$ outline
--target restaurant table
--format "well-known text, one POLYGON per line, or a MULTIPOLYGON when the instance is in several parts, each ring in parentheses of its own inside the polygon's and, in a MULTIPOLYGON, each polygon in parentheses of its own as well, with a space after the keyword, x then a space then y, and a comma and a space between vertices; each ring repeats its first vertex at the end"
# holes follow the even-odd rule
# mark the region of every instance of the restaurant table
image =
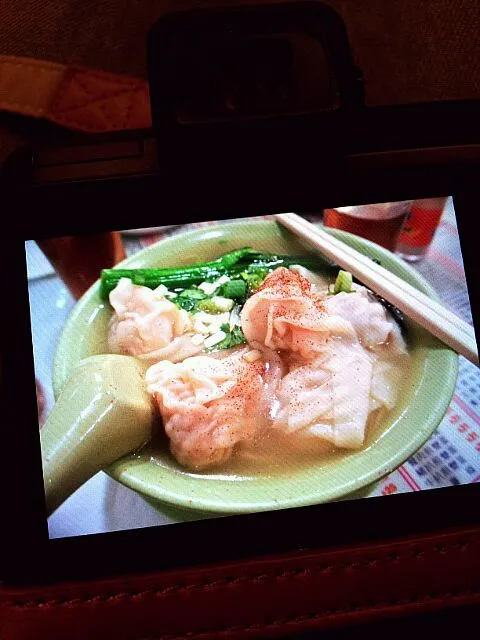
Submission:
MULTIPOLYGON (((369 495, 380 496, 480 481, 480 370, 461 356, 459 362, 459 374, 454 395, 445 416, 436 430, 423 447, 404 464, 377 484, 369 495)), ((152 506, 138 494, 100 472, 74 493, 49 519, 49 537, 73 536, 166 524, 178 521, 178 513, 152 506)), ((33 343, 36 375, 44 390, 47 414, 54 404, 51 377, 54 352, 63 328, 75 302, 34 241, 26 242, 33 343)), ((453 204, 450 197, 428 254, 422 261, 412 265, 436 290, 446 306, 471 324, 472 319, 453 204)), ((188 230, 223 222, 207 222, 157 230, 154 234, 146 235, 125 232, 123 236, 127 254, 132 255, 143 248, 159 240, 188 230)), ((308 214, 310 219, 320 221, 322 217, 308 214)))

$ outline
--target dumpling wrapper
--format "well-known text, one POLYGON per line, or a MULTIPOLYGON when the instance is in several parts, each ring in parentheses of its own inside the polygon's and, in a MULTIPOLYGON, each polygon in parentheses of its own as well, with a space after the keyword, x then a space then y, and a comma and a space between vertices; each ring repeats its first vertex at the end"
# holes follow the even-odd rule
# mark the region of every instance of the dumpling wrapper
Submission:
POLYGON ((284 356, 290 363, 290 372, 284 377, 277 390, 277 409, 274 424, 286 432, 326 439, 337 447, 357 449, 363 445, 370 412, 382 407, 390 409, 395 405, 401 376, 399 372, 398 357, 406 354, 405 344, 398 327, 382 305, 370 295, 365 287, 355 284, 352 292, 322 297, 314 292, 309 282, 302 274, 292 273, 285 269, 278 269, 267 277, 263 287, 247 301, 242 314, 242 327, 247 338, 287 352, 284 356))
POLYGON ((189 312, 179 308, 172 302, 164 297, 164 287, 153 290, 143 286, 135 285, 127 278, 122 278, 108 297, 115 313, 109 326, 108 343, 110 352, 136 356, 153 362, 166 359, 176 362, 200 353, 204 348, 193 343, 188 332, 192 330, 189 312))
POLYGON ((346 347, 339 340, 324 357, 294 369, 284 377, 277 390, 279 406, 275 419, 274 426, 302 436, 322 438, 341 448, 358 449, 363 445, 369 412, 370 389, 373 369, 371 359, 359 348, 346 347))
POLYGON ((394 348, 392 355, 406 354, 406 347, 397 324, 389 315, 383 305, 372 297, 366 288, 360 285, 353 285, 353 293, 342 292, 325 298, 325 307, 327 312, 333 316, 338 316, 347 321, 351 324, 359 341, 368 349, 375 350, 390 342, 394 348))
POLYGON ((270 375, 279 379, 280 371, 275 367, 270 368, 261 355, 253 361, 247 361, 244 356, 251 350, 247 348, 236 351, 222 359, 205 356, 192 357, 176 364, 165 361, 152 366, 147 372, 146 377, 149 392, 154 395, 158 404, 173 455, 183 465, 192 469, 204 469, 223 462, 229 458, 235 445, 242 441, 252 440, 267 423, 270 409, 269 405, 273 400, 271 389, 277 382, 270 375))
POLYGON ((341 293, 331 296, 320 296, 313 291, 311 283, 298 272, 280 267, 269 274, 257 292, 247 300, 241 314, 241 325, 248 342, 260 343, 271 349, 277 349, 294 353, 307 360, 314 359, 325 351, 327 343, 331 337, 340 337, 353 343, 360 342, 366 349, 375 350, 388 343, 393 345, 392 355, 406 354, 405 344, 397 325, 389 316, 381 303, 372 298, 365 287, 355 284, 351 293, 341 293))
MULTIPOLYGON (((246 301, 241 313, 241 327, 248 342, 264 345, 270 349, 294 352, 305 358, 315 358, 323 351, 330 332, 330 319, 324 310, 322 298, 312 293, 310 283, 297 272, 281 267, 267 276, 261 288, 246 301)), ((342 328, 347 331, 347 325, 342 328)))

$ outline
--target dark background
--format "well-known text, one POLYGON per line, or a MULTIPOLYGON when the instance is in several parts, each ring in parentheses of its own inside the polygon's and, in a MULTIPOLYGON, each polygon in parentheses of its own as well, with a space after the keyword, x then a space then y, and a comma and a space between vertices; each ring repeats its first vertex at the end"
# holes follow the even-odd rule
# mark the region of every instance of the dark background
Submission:
MULTIPOLYGON (((367 103, 371 105, 421 101, 480 97, 480 58, 478 54, 480 23, 480 3, 475 0, 326 0, 344 18, 357 62, 364 71, 367 89, 367 103)), ((223 5, 272 4, 271 0, 92 0, 1 0, 0 5, 0 55, 29 56, 69 64, 78 64, 124 74, 146 78, 145 43, 148 28, 160 16, 174 9, 223 5)))

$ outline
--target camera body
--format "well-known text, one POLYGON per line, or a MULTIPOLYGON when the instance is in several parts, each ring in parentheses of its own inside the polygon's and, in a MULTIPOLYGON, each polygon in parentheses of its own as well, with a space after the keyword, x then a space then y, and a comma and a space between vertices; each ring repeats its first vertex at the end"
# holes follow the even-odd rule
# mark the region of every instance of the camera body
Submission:
MULTIPOLYGON (((38 149, 25 149, 11 157, 3 175, 7 198, 23 212, 41 212, 42 216, 13 220, 13 239, 2 257, 3 267, 9 274, 5 295, 15 303, 15 313, 3 318, 3 334, 13 337, 3 347, 4 393, 6 424, 22 424, 22 429, 9 428, 10 448, 23 450, 27 463, 18 490, 8 497, 15 517, 9 535, 11 547, 27 549, 24 554, 6 557, 6 577, 22 582, 94 577, 137 571, 165 570, 209 562, 226 562, 268 554, 347 545, 478 524, 478 515, 468 507, 478 496, 478 485, 463 486, 369 501, 332 503, 299 509, 180 524, 158 530, 116 532, 80 539, 48 540, 32 374, 33 368, 24 249, 25 239, 132 228, 158 225, 159 209, 164 223, 178 223, 296 211, 319 211, 329 207, 435 196, 440 192, 454 194, 467 269, 472 279, 474 255, 467 244, 474 239, 469 210, 475 198, 480 158, 480 135, 477 125, 478 103, 454 102, 369 108, 365 103, 363 77, 353 60, 344 23, 332 9, 317 3, 188 12, 168 16, 152 28, 147 46, 153 129, 90 137, 38 149), (10 400, 27 379, 32 401, 13 406, 10 400), (153 554, 160 538, 168 554, 153 554), (412 509, 419 513, 414 523, 403 518, 412 509), (140 547, 145 551, 140 557, 128 552, 140 547), (320 521, 330 523, 319 532, 320 521), (23 495, 21 510, 16 500, 23 495)), ((479 293, 472 287, 472 307, 479 293)))

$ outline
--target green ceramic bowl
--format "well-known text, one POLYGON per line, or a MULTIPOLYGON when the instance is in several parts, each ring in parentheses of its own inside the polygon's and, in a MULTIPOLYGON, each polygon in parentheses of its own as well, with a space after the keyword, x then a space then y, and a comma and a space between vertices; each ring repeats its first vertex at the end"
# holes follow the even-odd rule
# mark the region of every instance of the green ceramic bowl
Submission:
MULTIPOLYGON (((173 459, 167 450, 160 453, 156 461, 133 455, 123 458, 106 470, 112 477, 148 498, 178 507, 206 513, 244 513, 310 505, 338 499, 362 490, 399 466, 424 444, 444 416, 455 388, 458 365, 458 356, 421 328, 412 324, 409 328, 411 359, 406 385, 397 405, 375 437, 367 438, 365 449, 329 459, 323 458, 313 465, 297 467, 285 460, 281 473, 261 474, 194 473, 183 470, 173 459)), ((126 260, 119 266, 133 268, 189 264, 212 259, 228 251, 248 245, 260 250, 296 255, 308 252, 295 236, 273 221, 261 220, 219 224, 163 240, 126 260)), ((76 305, 61 336, 55 357, 53 377, 55 394, 59 394, 74 365, 84 357, 106 352, 105 340, 107 324, 111 314, 109 306, 100 299, 98 281, 76 305)), ((425 280, 393 254, 374 244, 352 235, 337 231, 333 234, 363 253, 379 260, 389 270, 434 298, 436 294, 425 280)))

